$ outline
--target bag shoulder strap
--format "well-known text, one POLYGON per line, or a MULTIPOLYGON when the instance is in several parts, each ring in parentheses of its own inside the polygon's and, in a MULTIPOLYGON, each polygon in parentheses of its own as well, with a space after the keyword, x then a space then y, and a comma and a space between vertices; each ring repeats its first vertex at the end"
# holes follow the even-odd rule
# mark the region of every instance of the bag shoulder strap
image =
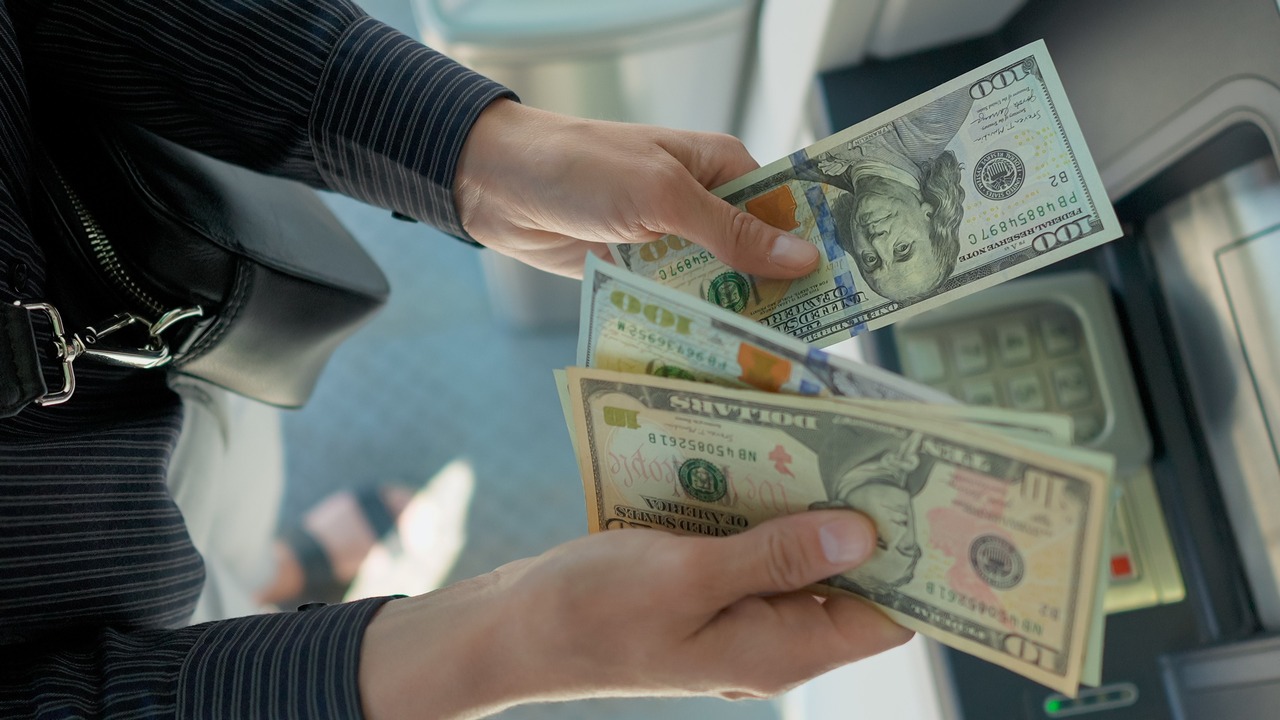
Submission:
POLYGON ((16 304, 0 304, 0 419, 13 416, 33 402, 40 402, 48 397, 48 390, 42 374, 32 321, 31 313, 26 307, 16 304))

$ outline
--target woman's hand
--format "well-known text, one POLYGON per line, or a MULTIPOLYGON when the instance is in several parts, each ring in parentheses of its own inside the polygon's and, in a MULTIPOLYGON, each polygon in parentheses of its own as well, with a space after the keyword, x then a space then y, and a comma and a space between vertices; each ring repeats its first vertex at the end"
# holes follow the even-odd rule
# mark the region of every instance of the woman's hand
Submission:
POLYGON ((816 269, 820 254, 811 243, 783 232, 721 200, 707 191, 759 167, 739 141, 731 136, 573 118, 542 111, 506 99, 496 101, 480 115, 465 144, 456 177, 456 196, 463 226, 480 243, 539 268, 564 275, 580 277, 587 251, 608 259, 606 243, 651 241, 671 233, 702 245, 726 263, 749 274, 777 278, 799 277, 816 269))
POLYGON ((864 516, 850 511, 830 510, 785 516, 730 538, 681 537, 650 530, 613 531, 572 541, 537 557, 512 563, 494 572, 423 596, 390 602, 373 620, 366 634, 359 678, 368 718, 477 718, 519 703, 605 696, 711 695, 732 698, 773 696, 821 673, 901 644, 913 635, 868 604, 849 596, 816 597, 802 588, 863 563, 875 547, 874 529, 864 516))

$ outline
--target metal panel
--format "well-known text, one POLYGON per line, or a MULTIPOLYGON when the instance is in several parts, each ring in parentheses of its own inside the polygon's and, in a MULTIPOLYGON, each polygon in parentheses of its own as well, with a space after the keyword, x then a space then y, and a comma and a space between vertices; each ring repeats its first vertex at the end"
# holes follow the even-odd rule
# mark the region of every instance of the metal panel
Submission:
POLYGON ((1280 514, 1280 462, 1273 433, 1280 419, 1280 335, 1276 326, 1280 303, 1274 283, 1280 267, 1280 179, 1275 162, 1266 157, 1208 184, 1156 214, 1148 222, 1147 231, 1198 416, 1231 519, 1261 622, 1269 629, 1280 629, 1280 514))
POLYGON ((1280 14, 1271 0, 1128 0, 1119 3, 1112 0, 1033 0, 1008 26, 1002 36, 1012 46, 1044 37, 1092 154, 1114 200, 1148 180, 1227 126, 1248 118, 1266 130, 1275 148, 1280 132, 1280 14))

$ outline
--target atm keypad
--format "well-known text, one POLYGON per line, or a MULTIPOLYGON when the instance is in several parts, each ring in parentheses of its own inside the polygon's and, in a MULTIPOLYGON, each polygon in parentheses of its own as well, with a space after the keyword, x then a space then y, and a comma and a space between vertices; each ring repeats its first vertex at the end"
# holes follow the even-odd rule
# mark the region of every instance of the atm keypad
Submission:
POLYGON ((947 393, 965 403, 1063 414, 1073 418, 1076 443, 1111 453, 1117 458, 1116 498, 1104 562, 1111 580, 1103 603, 1108 614, 1179 601, 1185 597, 1185 589, 1166 526, 1150 467, 1150 439, 1130 384, 1134 381, 1123 349, 1120 329, 1105 284, 1090 273, 1066 272, 1016 280, 904 320, 892 329, 900 366, 906 376, 947 393))
POLYGON ((1094 370, 1087 336, 1079 318, 1070 308, 1056 303, 1040 303, 1029 306, 1011 307, 993 315, 984 315, 971 322, 961 321, 900 329, 902 361, 906 376, 933 386, 968 404, 1006 407, 1019 410, 1057 412, 1073 416, 1077 442, 1089 442, 1106 428, 1106 410, 1094 370))

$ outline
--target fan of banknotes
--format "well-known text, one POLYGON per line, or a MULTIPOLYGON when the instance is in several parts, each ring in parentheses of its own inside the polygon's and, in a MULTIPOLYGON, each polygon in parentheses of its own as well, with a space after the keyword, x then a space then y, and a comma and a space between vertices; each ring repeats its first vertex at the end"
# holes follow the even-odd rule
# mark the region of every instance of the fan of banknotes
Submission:
POLYGON ((1120 236, 1119 227, 1042 42, 1036 43, 716 190, 719 195, 787 231, 809 238, 824 252, 824 266, 805 280, 779 284, 738 274, 692 243, 673 237, 619 249, 614 265, 589 257, 585 271, 577 365, 555 376, 584 482, 590 531, 640 527, 711 536, 739 533, 777 515, 831 507, 853 507, 875 520, 880 543, 874 558, 850 573, 831 578, 815 591, 853 593, 879 606, 896 621, 942 643, 991 661, 1068 695, 1100 682, 1104 616, 1106 527, 1113 505, 1113 457, 1073 446, 1069 417, 968 406, 895 374, 833 355, 819 348, 1012 278, 1120 236))

